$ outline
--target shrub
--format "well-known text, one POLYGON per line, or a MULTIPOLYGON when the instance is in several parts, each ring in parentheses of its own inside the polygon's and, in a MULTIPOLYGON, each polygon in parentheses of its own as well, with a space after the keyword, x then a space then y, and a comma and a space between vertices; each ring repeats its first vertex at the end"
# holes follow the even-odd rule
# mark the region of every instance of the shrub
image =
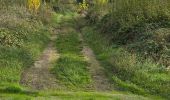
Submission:
MULTIPOLYGON (((166 23, 168 19, 169 21, 169 14, 170 16, 169 9, 170 11, 168 3, 169 4, 170 2, 168 1, 154 0, 150 1, 146 0, 125 0, 127 1, 121 0, 117 0, 119 1, 114 1, 111 8, 107 10, 110 12, 104 16, 101 22, 100 23, 101 25, 99 26, 105 34, 109 34, 112 33, 113 35, 112 37, 114 38, 115 33, 117 37, 120 37, 128 36, 136 26, 140 26, 141 27, 145 26, 145 23, 152 24, 154 28, 156 26, 154 25, 161 26, 162 26, 163 23, 165 26, 165 21, 166 23), (117 35, 118 33, 118 36, 117 35)), ((152 26, 149 28, 152 29, 152 26)), ((108 7, 106 8, 109 8, 109 4, 108 7)))

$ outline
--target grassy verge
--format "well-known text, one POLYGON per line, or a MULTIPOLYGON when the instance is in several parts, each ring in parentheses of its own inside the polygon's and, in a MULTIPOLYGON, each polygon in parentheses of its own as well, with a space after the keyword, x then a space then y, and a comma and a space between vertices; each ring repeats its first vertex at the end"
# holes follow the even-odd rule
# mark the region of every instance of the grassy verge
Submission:
POLYGON ((36 60, 43 50, 48 43, 49 41, 49 35, 50 35, 47 28, 42 22, 42 20, 38 18, 38 14, 36 17, 28 12, 25 7, 23 7, 16 5, 12 5, 14 6, 11 6, 7 9, 4 8, 0 10, 0 22, 1 20, 0 27, 0 90, 5 91, 7 90, 8 92, 12 91, 16 91, 17 89, 21 88, 19 84, 21 74, 23 70, 24 69, 31 66, 33 64, 34 60, 36 60))
POLYGON ((42 91, 38 94, 36 94, 36 93, 28 95, 24 94, 0 94, 0 97, 5 100, 10 100, 8 99, 17 100, 51 100, 55 99, 60 100, 126 100, 124 99, 129 100, 153 100, 146 97, 144 97, 137 95, 135 95, 127 93, 123 93, 113 92, 109 93, 97 92, 71 92, 55 91, 48 91, 48 93, 44 91, 42 91))
MULTIPOLYGON (((111 74, 113 81, 119 83, 120 87, 124 87, 125 86, 129 87, 129 91, 133 91, 129 85, 125 85, 124 83, 133 84, 134 89, 137 86, 145 90, 145 92, 157 95, 160 95, 168 99, 170 98, 170 93, 167 91, 170 91, 170 72, 169 68, 170 64, 170 48, 169 35, 170 28, 169 21, 170 23, 169 16, 169 1, 165 1, 161 4, 159 1, 152 1, 144 0, 140 1, 132 0, 131 1, 127 0, 119 0, 112 5, 113 11, 105 15, 101 20, 99 18, 96 22, 95 25, 100 32, 98 34, 95 32, 90 32, 88 31, 84 34, 88 35, 87 40, 90 41, 89 43, 96 53, 97 57, 103 62, 104 62, 105 66, 111 66, 107 69, 112 70, 111 74), (99 37, 105 37, 108 36, 107 38, 102 40, 102 42, 98 41, 102 38, 99 37), (110 43, 102 43, 110 38, 110 43), (101 48, 109 48, 108 51, 101 48), (117 78, 121 79, 124 82, 122 83, 119 79, 118 81, 117 78), (162 4, 166 4, 160 8, 162 4), (96 36, 101 34, 104 36, 96 36), (167 9, 165 10, 159 10, 161 9, 167 9), (99 40, 95 40, 96 37, 99 40), (98 47, 94 45, 100 45, 98 47)), ((127 88, 118 88, 120 89, 127 90, 127 88)), ((93 18, 94 15, 91 18, 95 20, 97 18, 93 18)), ((95 14, 95 10, 92 14, 95 14)), ((104 8, 109 8, 108 6, 104 8)), ((89 21, 91 19, 87 18, 89 21)))
MULTIPOLYGON (((47 94, 52 96, 50 97, 52 98, 56 98, 60 100, 123 100, 121 99, 125 100, 124 99, 130 100, 134 99, 133 100, 137 99, 140 100, 151 100, 149 99, 141 96, 130 94, 124 93, 110 92, 112 93, 97 92, 54 92, 51 94, 47 94)), ((39 97, 42 98, 44 97, 39 97)), ((49 96, 48 99, 50 98, 49 96)))
POLYGON ((128 53, 125 48, 111 43, 110 44, 109 40, 100 34, 99 34, 91 27, 84 27, 86 28, 82 29, 83 35, 85 39, 91 48, 92 48, 96 55, 96 57, 106 69, 106 72, 112 81, 115 86, 116 86, 118 90, 129 91, 136 94, 146 95, 150 94, 161 95, 167 98, 168 98, 168 90, 169 90, 167 86, 169 81, 168 76, 168 74, 166 73, 157 72, 155 71, 158 67, 155 63, 148 59, 149 60, 141 60, 139 59, 140 57, 134 54, 128 53), (163 76, 161 75, 164 74, 163 76), (167 84, 165 85, 162 84, 167 84))
POLYGON ((32 38, 29 34, 28 37, 31 38, 30 41, 25 42, 22 47, 14 47, 0 46, 0 70, 0 87, 3 86, 3 88, 6 83, 8 87, 9 82, 11 84, 19 84, 21 74, 24 68, 30 67, 33 63, 33 61, 37 59, 37 58, 43 50, 46 45, 48 42, 49 41, 48 34, 43 31, 40 31, 43 33, 34 33, 33 37, 32 38))

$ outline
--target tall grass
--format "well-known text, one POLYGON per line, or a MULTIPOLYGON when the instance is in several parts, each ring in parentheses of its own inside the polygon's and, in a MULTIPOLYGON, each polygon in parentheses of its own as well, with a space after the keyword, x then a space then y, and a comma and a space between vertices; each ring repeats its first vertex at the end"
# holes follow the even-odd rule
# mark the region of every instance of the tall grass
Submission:
POLYGON ((170 1, 168 0, 131 0, 114 0, 114 2, 110 4, 112 4, 112 5, 109 10, 109 13, 103 18, 103 22, 101 22, 101 26, 103 31, 109 33, 113 33, 114 30, 114 33, 127 30, 130 28, 131 28, 136 25, 140 26, 140 25, 144 23, 159 22, 167 20, 169 20, 170 16, 170 1))
MULTIPOLYGON (((160 57, 163 55, 168 55, 169 49, 169 39, 165 38, 170 36, 170 35, 167 31, 166 34, 162 28, 169 28, 170 26, 170 1, 168 0, 139 0, 114 0, 114 2, 112 2, 112 6, 110 11, 109 9, 109 13, 104 16, 98 25, 102 33, 103 33, 111 37, 112 41, 118 44, 123 45, 131 45, 132 49, 137 49, 137 51, 143 51, 142 55, 148 55, 152 56, 156 61, 163 58, 160 57), (162 34, 163 36, 159 36, 162 34), (166 54, 162 54, 165 53, 166 51, 166 54)), ((168 67, 170 65, 164 64, 168 67)), ((169 58, 165 58, 164 60, 168 59, 169 58)), ((160 62, 164 62, 166 61, 162 61, 160 62)), ((133 51, 135 50, 130 50, 133 51)))
POLYGON ((5 6, 5 8, 9 7, 13 5, 20 5, 21 6, 26 5, 27 1, 28 0, 0 0, 0 8, 4 8, 5 6))
POLYGON ((3 88, 3 89, 9 86, 9 85, 16 84, 18 85, 20 80, 20 76, 24 68, 31 66, 33 62, 40 54, 48 42, 49 40, 49 33, 47 27, 43 24, 43 20, 39 17, 40 13, 39 15, 35 15, 29 12, 26 7, 25 4, 25 0, 0 0, 0 51, 0 89, 3 88))
MULTIPOLYGON (((108 69, 113 71, 110 72, 122 80, 128 83, 133 83, 136 85, 143 89, 147 92, 160 95, 169 98, 169 78, 170 80, 169 74, 169 70, 166 70, 166 67, 170 66, 169 61, 170 63, 169 54, 170 49, 170 45, 169 39, 166 38, 170 36, 169 32, 170 25, 170 0, 113 0, 110 4, 105 4, 109 6, 102 6, 106 9, 95 10, 94 11, 92 7, 92 12, 89 13, 92 15, 90 21, 98 17, 98 19, 95 23, 97 26, 98 32, 102 33, 103 36, 107 36, 107 38, 101 42, 98 42, 102 39, 97 38, 97 41, 93 36, 95 32, 91 33, 88 30, 84 35, 88 35, 87 40, 93 49, 96 53, 97 57, 107 64, 104 66, 112 66, 108 69), (103 41, 109 40, 110 37, 109 46, 108 43, 103 45, 103 41), (110 51, 105 51, 107 46, 111 49, 110 51), (102 55, 100 55, 104 52, 107 52, 102 55), (101 16, 101 21, 100 19, 99 15, 101 16), (97 17, 94 15, 96 13, 97 17), (116 43, 116 47, 114 46, 116 43)), ((122 82, 116 82, 123 86, 127 86, 129 85, 120 84, 122 82)), ((95 4, 96 8, 100 8, 99 4, 95 4)), ((114 81, 118 81, 117 79, 113 77, 114 81)), ((100 36, 101 34, 97 34, 96 36, 100 36)), ((133 89, 129 89, 130 91, 133 89)))
POLYGON ((129 53, 123 46, 119 46, 114 44, 110 45, 108 39, 104 36, 96 32, 92 29, 89 27, 85 27, 82 31, 85 39, 89 45, 94 51, 96 55, 96 57, 101 63, 104 67, 108 76, 112 81, 114 86, 118 88, 120 90, 134 92, 132 93, 138 94, 147 95, 148 93, 156 95, 160 95, 166 98, 169 98, 169 93, 168 91, 170 90, 169 85, 170 79, 168 71, 165 71, 164 67, 159 64, 154 62, 153 60, 149 58, 145 59, 142 59, 142 57, 138 55, 129 53))
POLYGON ((122 27, 127 27, 137 23, 143 20, 148 20, 156 18, 167 17, 169 17, 170 13, 170 1, 168 0, 136 0, 114 0, 111 13, 112 13, 112 20, 117 20, 122 27))

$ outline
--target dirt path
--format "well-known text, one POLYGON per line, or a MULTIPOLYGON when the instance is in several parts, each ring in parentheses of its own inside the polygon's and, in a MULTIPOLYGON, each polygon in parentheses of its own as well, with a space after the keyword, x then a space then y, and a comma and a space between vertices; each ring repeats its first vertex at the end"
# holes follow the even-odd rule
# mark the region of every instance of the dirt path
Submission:
POLYGON ((38 90, 47 89, 53 89, 60 88, 60 87, 57 83, 57 81, 55 77, 56 76, 53 76, 50 72, 50 68, 51 70, 52 65, 59 57, 59 55, 56 50, 53 43, 54 41, 57 37, 56 36, 58 35, 54 34, 51 37, 51 41, 40 57, 34 64, 33 66, 27 69, 25 69, 25 70, 22 74, 20 84, 25 85, 23 86, 32 87, 30 88, 38 90))
POLYGON ((100 64, 100 62, 96 59, 95 54, 94 54, 92 49, 89 47, 88 46, 85 42, 82 35, 80 34, 79 36, 81 41, 83 42, 83 48, 82 52, 86 59, 87 59, 88 63, 90 63, 90 66, 88 66, 89 71, 93 80, 93 86, 96 91, 111 91, 111 89, 113 89, 105 73, 104 69, 100 64))
POLYGON ((83 51, 82 51, 85 56, 90 64, 90 66, 88 68, 92 77, 94 84, 93 82, 95 89, 95 90, 100 91, 109 91, 113 88, 111 88, 111 84, 110 84, 108 79, 107 78, 105 74, 104 69, 100 64, 98 60, 96 60, 95 56, 92 50, 88 46, 84 46, 83 51))
MULTIPOLYGON (((76 29, 79 34, 80 32, 79 37, 82 42, 83 46, 83 48, 82 52, 86 59, 87 59, 88 63, 90 63, 90 66, 88 66, 89 71, 91 75, 93 82, 93 86, 96 91, 109 91, 113 90, 113 87, 111 83, 110 83, 108 78, 105 73, 104 67, 99 64, 101 63, 97 60, 93 51, 86 43, 86 41, 85 41, 81 32, 81 27, 82 29, 85 25, 81 23, 78 22, 80 21, 74 21, 78 24, 75 25, 79 25, 76 28, 76 29)), ((83 17, 82 15, 81 18, 83 17)))
MULTIPOLYGON (((54 34, 51 37, 51 41, 48 46, 44 51, 41 56, 34 64, 34 66, 30 67, 31 68, 25 70, 22 75, 20 83, 25 86, 27 86, 37 90, 46 89, 63 89, 64 86, 63 86, 57 82, 57 80, 50 72, 51 66, 52 68, 51 64, 59 58, 59 55, 56 50, 53 43, 56 38, 56 35, 54 34)), ((98 91, 109 91, 112 89, 108 79, 107 80, 107 75, 106 77, 104 69, 100 64, 100 62, 96 59, 94 54, 91 48, 90 48, 86 45, 84 40, 81 34, 81 31, 78 29, 73 27, 77 33, 80 33, 79 36, 79 37, 82 42, 83 48, 82 52, 85 57, 86 58, 88 63, 90 63, 90 66, 88 66, 89 72, 91 75, 93 82, 93 88, 91 89, 98 91)), ((64 30, 59 30, 61 31, 65 31, 65 28, 69 29, 70 28, 66 25, 63 26, 64 30)), ((58 32, 54 32, 52 33, 57 33, 58 32)))

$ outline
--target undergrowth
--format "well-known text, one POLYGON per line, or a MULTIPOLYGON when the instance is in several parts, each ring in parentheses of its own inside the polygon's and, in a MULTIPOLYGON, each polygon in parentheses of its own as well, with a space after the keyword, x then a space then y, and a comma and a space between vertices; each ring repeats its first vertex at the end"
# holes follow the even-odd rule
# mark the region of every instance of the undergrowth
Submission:
POLYGON ((85 27, 86 28, 82 29, 85 39, 94 51, 96 55, 97 59, 99 59, 106 70, 106 72, 112 81, 115 86, 117 86, 118 91, 119 90, 128 91, 134 92, 133 93, 145 95, 150 94, 160 95, 164 97, 169 98, 169 82, 170 78, 169 77, 169 73, 165 71, 163 71, 163 67, 161 70, 161 65, 156 64, 153 60, 148 58, 146 59, 142 59, 142 57, 135 54, 130 53, 122 46, 111 44, 109 40, 107 42, 106 37, 102 35, 97 33, 94 29, 95 28, 85 27))
POLYGON ((134 93, 144 94, 148 94, 148 93, 162 96, 169 99, 170 83, 169 71, 170 63, 170 46, 169 35, 170 37, 169 30, 170 24, 169 1, 154 0, 150 1, 146 0, 139 1, 135 0, 118 0, 120 1, 108 2, 105 7, 103 6, 105 10, 99 6, 94 2, 95 10, 94 7, 90 9, 87 15, 86 20, 90 26, 84 29, 84 35, 89 44, 96 54, 96 57, 103 63, 107 70, 106 72, 110 72, 109 76, 110 76, 114 83, 118 84, 120 90, 128 90, 134 93), (91 26, 92 28, 90 31, 91 26))
POLYGON ((40 15, 35 15, 29 12, 26 8, 21 0, 19 0, 10 6, 4 6, 9 4, 7 3, 12 3, 12 1, 10 2, 1 1, 0 0, 2 9, 0 9, 0 60, 0 89, 5 89, 7 93, 8 92, 20 92, 20 90, 17 86, 17 88, 13 87, 11 89, 10 85, 12 85, 19 84, 20 80, 21 74, 23 70, 31 66, 33 63, 41 53, 49 41, 49 31, 47 26, 43 23, 44 21, 38 16, 40 15))

